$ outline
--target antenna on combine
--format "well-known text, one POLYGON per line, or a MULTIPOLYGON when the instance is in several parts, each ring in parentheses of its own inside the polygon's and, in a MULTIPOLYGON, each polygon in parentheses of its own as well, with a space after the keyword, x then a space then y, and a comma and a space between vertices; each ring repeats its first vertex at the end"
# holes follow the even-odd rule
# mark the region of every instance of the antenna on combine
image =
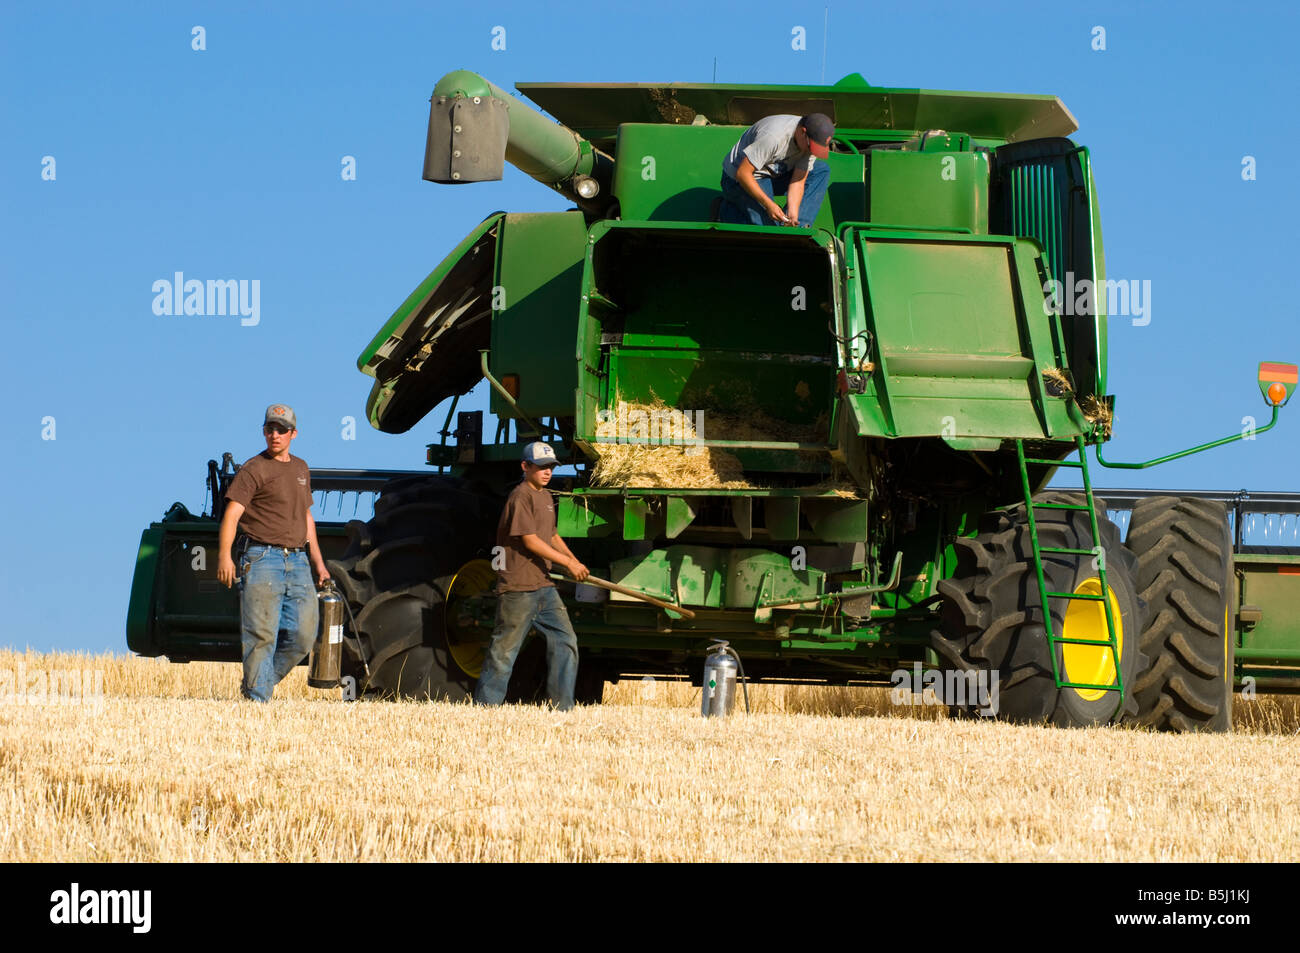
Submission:
POLYGON ((717 60, 716 55, 713 59, 713 75, 712 82, 716 85, 716 74, 717 60))

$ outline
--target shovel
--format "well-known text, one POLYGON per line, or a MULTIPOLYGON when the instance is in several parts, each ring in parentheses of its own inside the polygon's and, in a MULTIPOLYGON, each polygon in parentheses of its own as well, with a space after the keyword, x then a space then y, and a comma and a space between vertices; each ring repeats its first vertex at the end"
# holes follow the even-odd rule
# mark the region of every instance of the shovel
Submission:
MULTIPOLYGON (((597 587, 627 595, 654 605, 667 611, 689 619, 695 619, 695 612, 643 593, 611 582, 589 574, 582 582, 597 587)), ((550 577, 558 581, 575 582, 570 577, 551 572, 550 577)))

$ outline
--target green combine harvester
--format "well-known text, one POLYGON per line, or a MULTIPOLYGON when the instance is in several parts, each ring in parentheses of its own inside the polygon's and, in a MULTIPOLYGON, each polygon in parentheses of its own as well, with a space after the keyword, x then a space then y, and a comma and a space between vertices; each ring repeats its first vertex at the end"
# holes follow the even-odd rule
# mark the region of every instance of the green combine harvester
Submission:
MULTIPOLYGON (((557 123, 472 72, 451 72, 432 95, 424 178, 454 185, 501 178, 505 160, 573 201, 562 213, 495 213, 483 220, 400 304, 357 361, 374 380, 366 413, 380 431, 402 433, 447 403, 439 439, 428 446, 425 472, 314 471, 317 491, 379 492, 372 520, 317 524, 333 575, 356 619, 348 626, 343 667, 361 693, 463 699, 472 692, 494 619, 492 545, 506 491, 518 480, 523 444, 543 438, 575 469, 556 478, 558 530, 594 574, 692 613, 561 583, 581 648, 579 701, 599 701, 605 682, 649 676, 697 680, 714 639, 728 639, 753 681, 888 685, 914 696, 931 685, 953 712, 1080 727, 1124 720, 1171 730, 1225 730, 1231 726, 1234 681, 1260 691, 1300 690, 1300 647, 1290 608, 1300 588, 1300 548, 1251 546, 1242 538, 1250 519, 1294 519, 1300 494, 1106 492, 1093 489, 1086 448, 1096 446, 1098 461, 1137 469, 1239 439, 1241 434, 1161 458, 1123 465, 1101 460, 1115 399, 1107 393, 1107 287, 1090 153, 1067 138, 1076 121, 1056 97, 871 87, 860 75, 830 86, 519 84, 557 123), (829 189, 813 228, 763 227, 716 222, 722 159, 754 121, 777 114, 822 112, 833 119, 829 189), (496 432, 484 433, 482 412, 456 412, 456 400, 486 378, 496 432), (1079 492, 1044 490, 1060 467, 1073 468, 1079 492), (1056 292, 1091 286, 1092 303, 1077 308, 1056 292), (1131 512, 1126 545, 1106 503, 1131 512)), ((216 583, 213 555, 231 459, 209 465, 212 515, 195 517, 178 504, 143 534, 127 625, 134 652, 173 659, 239 659, 237 595, 216 583)), ((1259 384, 1275 421, 1297 382, 1295 365, 1263 363, 1259 384)), ((546 658, 535 638, 514 669, 514 698, 541 692, 546 658)))

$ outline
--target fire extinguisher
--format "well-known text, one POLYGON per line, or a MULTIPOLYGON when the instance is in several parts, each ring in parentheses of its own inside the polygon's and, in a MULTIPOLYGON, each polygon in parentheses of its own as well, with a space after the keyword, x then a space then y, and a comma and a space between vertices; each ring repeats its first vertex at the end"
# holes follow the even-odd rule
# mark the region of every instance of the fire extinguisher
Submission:
POLYGON ((334 688, 339 686, 340 681, 343 628, 344 601, 335 586, 332 579, 326 579, 319 593, 319 628, 309 667, 308 684, 316 688, 334 688))
POLYGON ((734 708, 737 677, 738 671, 742 680, 741 685, 745 701, 746 712, 749 713, 749 703, 743 670, 738 654, 729 645, 727 641, 714 639, 715 644, 706 656, 703 679, 702 704, 702 716, 707 717, 729 716, 734 708))

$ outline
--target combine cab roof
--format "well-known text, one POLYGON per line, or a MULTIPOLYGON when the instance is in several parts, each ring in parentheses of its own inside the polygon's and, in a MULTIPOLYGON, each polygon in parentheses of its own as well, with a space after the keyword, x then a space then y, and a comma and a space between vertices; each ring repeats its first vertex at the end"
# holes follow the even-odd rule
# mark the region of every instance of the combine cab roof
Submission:
POLYGON ((690 124, 698 113, 714 124, 747 125, 770 114, 824 112, 843 129, 902 130, 944 129, 1011 142, 1028 139, 1067 136, 1078 128, 1077 122, 1057 96, 872 87, 858 74, 850 74, 832 86, 615 83, 518 83, 516 88, 565 125, 591 140, 611 140, 621 122, 690 124))

